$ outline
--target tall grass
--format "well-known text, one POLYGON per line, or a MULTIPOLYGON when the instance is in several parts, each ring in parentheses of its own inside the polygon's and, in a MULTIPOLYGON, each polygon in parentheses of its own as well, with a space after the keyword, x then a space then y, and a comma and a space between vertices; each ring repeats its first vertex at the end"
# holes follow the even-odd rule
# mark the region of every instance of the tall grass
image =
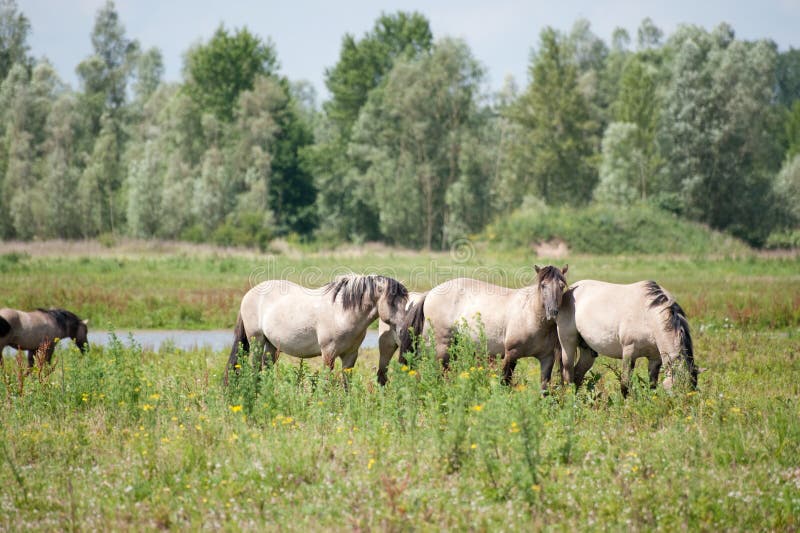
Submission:
POLYGON ((381 254, 282 256, 212 256, 193 257, 174 255, 131 257, 90 257, 41 258, 22 255, 0 256, 0 306, 24 309, 55 306, 67 308, 90 320, 90 328, 105 329, 112 324, 121 330, 159 328, 209 329, 233 328, 242 295, 254 284, 267 279, 284 278, 309 286, 320 286, 345 271, 386 274, 404 282, 413 290, 426 290, 453 277, 475 277, 501 285, 516 287, 533 282, 533 263, 570 263, 568 282, 589 278, 623 283, 652 278, 674 293, 697 327, 791 328, 800 325, 800 256, 769 258, 747 254, 735 257, 681 256, 573 256, 556 259, 536 256, 533 252, 483 250, 479 242, 462 257, 457 253, 404 253, 390 250, 381 254))
POLYGON ((601 358, 588 387, 576 392, 555 387, 547 397, 538 393, 538 363, 522 360, 513 387, 500 385, 499 370, 478 345, 462 338, 452 347, 452 369, 443 374, 429 346, 407 367, 393 362, 385 389, 374 383, 375 353, 362 357, 344 388, 341 372, 283 357, 263 370, 243 356, 240 371, 226 390, 221 384, 226 354, 170 349, 157 354, 117 342, 82 355, 75 349, 59 350, 53 370, 19 374, 13 360, 6 360, 0 387, 3 400, 0 436, 0 529, 347 529, 475 529, 792 530, 800 526, 800 426, 797 422, 800 339, 795 335, 753 335, 733 327, 697 331, 696 350, 699 364, 708 368, 697 392, 649 390, 644 366, 638 370, 630 398, 623 400, 614 373, 603 365, 618 363, 601 358), (15 376, 24 375, 25 387, 18 388, 15 376))

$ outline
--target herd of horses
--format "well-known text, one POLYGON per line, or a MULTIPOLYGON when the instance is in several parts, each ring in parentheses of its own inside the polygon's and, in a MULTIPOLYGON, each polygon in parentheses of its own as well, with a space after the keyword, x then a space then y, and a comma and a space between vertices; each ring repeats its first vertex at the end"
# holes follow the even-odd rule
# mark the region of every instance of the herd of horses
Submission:
MULTIPOLYGON (((401 363, 406 363, 405 355, 419 353, 423 339, 429 339, 445 371, 449 365, 451 344, 458 331, 483 344, 491 358, 502 358, 502 381, 510 385, 518 359, 533 356, 540 361, 542 391, 547 390, 555 362, 560 362, 563 383, 579 386, 599 354, 622 359, 621 390, 627 396, 636 358, 648 358, 650 387, 656 387, 662 366, 664 371, 663 387, 671 388, 680 369, 694 388, 698 382, 689 325, 684 311, 669 292, 651 280, 625 285, 585 279, 568 286, 566 276, 569 267, 535 266, 535 281, 527 287, 512 289, 469 278, 451 279, 424 293, 409 292, 400 281, 381 275, 344 275, 319 288, 307 288, 286 280, 267 280, 250 289, 242 298, 225 375, 239 368, 238 356, 252 353, 263 364, 276 361, 280 352, 301 358, 322 356, 324 364, 332 370, 338 357, 344 370, 352 369, 369 325, 379 318, 379 358, 377 381, 385 385, 389 363, 399 347, 401 363)), ((41 309, 31 312, 0 308, 0 354, 6 346, 28 351, 28 364, 33 367, 35 353, 41 353, 49 364, 57 338, 72 338, 83 352, 87 347, 87 322, 64 309, 41 309)))

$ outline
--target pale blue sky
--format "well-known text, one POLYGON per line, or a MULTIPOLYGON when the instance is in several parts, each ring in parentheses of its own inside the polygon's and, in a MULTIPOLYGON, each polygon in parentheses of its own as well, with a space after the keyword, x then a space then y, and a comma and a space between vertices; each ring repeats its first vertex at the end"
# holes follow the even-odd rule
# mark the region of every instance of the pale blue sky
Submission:
MULTIPOLYGON (((486 1, 470 0, 408 1, 368 0, 264 0, 260 1, 166 0, 117 0, 116 5, 129 38, 138 39, 144 48, 159 47, 164 55, 167 81, 175 81, 181 78, 182 55, 192 43, 208 39, 222 21, 229 28, 246 26, 260 37, 270 37, 276 47, 283 73, 293 80, 307 79, 317 88, 319 101, 327 98, 324 82, 324 70, 337 62, 342 37, 346 32, 362 37, 382 12, 419 11, 429 19, 435 37, 450 36, 466 39, 476 58, 487 68, 490 87, 498 89, 507 74, 512 74, 520 86, 526 85, 530 51, 537 43, 540 30, 547 25, 567 31, 578 17, 588 18, 596 34, 608 41, 614 28, 620 26, 627 29, 633 38, 641 20, 649 16, 668 35, 681 23, 697 24, 710 29, 723 21, 732 25, 738 37, 746 39, 770 38, 782 49, 800 48, 800 0, 674 0, 667 2, 624 0, 602 1, 578 0, 525 1, 503 0, 486 1)), ((48 56, 64 80, 76 87, 75 66, 91 52, 90 34, 95 14, 105 0, 17 0, 19 6, 32 22, 31 48, 36 57, 48 56)))

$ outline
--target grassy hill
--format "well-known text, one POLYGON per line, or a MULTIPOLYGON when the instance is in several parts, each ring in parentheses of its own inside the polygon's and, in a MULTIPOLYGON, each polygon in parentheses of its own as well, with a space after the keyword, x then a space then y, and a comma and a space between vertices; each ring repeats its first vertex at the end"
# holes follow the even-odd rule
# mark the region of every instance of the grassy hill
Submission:
POLYGON ((540 205, 526 207, 498 220, 487 228, 483 236, 496 247, 509 249, 526 248, 549 242, 564 242, 572 253, 606 254, 643 253, 653 254, 674 253, 678 254, 741 253, 749 249, 746 244, 732 237, 710 229, 704 225, 684 220, 671 213, 646 205, 623 208, 593 205, 582 208, 564 207, 552 207, 540 205))

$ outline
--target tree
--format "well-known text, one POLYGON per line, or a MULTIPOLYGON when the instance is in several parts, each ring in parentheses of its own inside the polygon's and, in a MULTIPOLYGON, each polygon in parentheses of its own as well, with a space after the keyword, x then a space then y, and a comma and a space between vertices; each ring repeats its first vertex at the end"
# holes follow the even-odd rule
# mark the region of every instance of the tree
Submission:
POLYGON ((521 125, 525 133, 516 149, 516 157, 524 159, 529 169, 528 174, 534 193, 549 203, 585 202, 590 199, 597 178, 591 162, 596 125, 590 120, 587 103, 578 89, 577 69, 567 39, 549 27, 543 30, 540 37, 540 47, 533 57, 530 69, 531 83, 510 112, 510 118, 521 125))
POLYGON ((786 225, 797 227, 800 223, 800 155, 795 155, 792 159, 787 159, 775 181, 774 188, 775 197, 778 199, 786 215, 786 225))
POLYGON ((629 177, 624 179, 637 193, 637 197, 644 200, 650 195, 658 192, 659 186, 656 179, 662 162, 655 141, 659 115, 660 103, 658 89, 658 70, 640 53, 628 58, 622 71, 617 98, 612 107, 612 115, 618 126, 615 132, 606 131, 603 142, 603 160, 600 173, 601 182, 608 180, 611 175, 620 172, 629 177), (635 172, 635 176, 629 173, 635 172))
POLYGON ((787 51, 783 52, 778 55, 776 68, 777 86, 777 97, 779 102, 787 108, 791 107, 797 100, 800 100, 800 49, 791 48, 787 51))
POLYGON ((647 16, 641 23, 637 31, 637 44, 638 50, 642 51, 659 47, 663 36, 663 31, 655 25, 653 21, 647 16))
POLYGON ((152 48, 139 55, 136 61, 136 81, 134 85, 134 93, 139 101, 144 102, 155 92, 162 80, 164 71, 163 58, 160 49, 152 48))
POLYGON ((234 119, 234 107, 240 94, 247 90, 252 90, 257 77, 275 74, 278 66, 277 57, 271 42, 265 42, 253 34, 246 28, 239 29, 231 34, 221 25, 207 43, 196 47, 188 52, 185 65, 186 91, 202 110, 213 113, 222 121, 229 122, 234 119))
POLYGON ((47 120, 45 150, 46 156, 43 170, 41 203, 46 207, 42 215, 46 218, 41 225, 46 228, 46 236, 71 239, 81 237, 84 233, 81 223, 81 206, 78 189, 80 173, 75 146, 80 121, 77 111, 77 103, 74 94, 64 93, 54 102, 47 120))
POLYGON ((787 147, 785 157, 786 160, 791 159, 796 155, 800 154, 800 100, 795 101, 790 110, 786 115, 784 126, 787 143, 787 147))
POLYGON ((325 71, 326 85, 331 94, 331 98, 324 107, 328 117, 346 137, 356 120, 362 106, 366 103, 369 92, 380 85, 398 58, 413 58, 430 51, 433 43, 433 39, 428 20, 419 13, 398 12, 392 15, 382 14, 375 23, 372 31, 358 41, 350 34, 346 34, 343 39, 339 60, 335 66, 325 71))
POLYGON ((18 63, 30 71, 33 61, 29 54, 29 46, 27 42, 30 31, 30 22, 24 14, 18 11, 16 0, 0 0, 0 80, 5 79, 13 66, 18 63))
POLYGON ((131 75, 139 47, 138 42, 125 38, 125 31, 113 2, 109 0, 97 13, 91 36, 93 54, 79 64, 76 71, 83 84, 84 103, 90 124, 91 135, 96 135, 101 127, 101 117, 105 112, 117 123, 120 119, 119 115, 126 100, 127 83, 131 75))
POLYGON ((594 198, 601 202, 623 205, 629 205, 639 198, 644 199, 646 190, 644 169, 645 163, 645 157, 637 141, 638 135, 638 128, 636 124, 625 122, 612 122, 606 130, 602 143, 602 155, 599 172, 600 181, 594 192, 594 198))
POLYGON ((14 64, 0 88, 0 127, 3 134, 0 152, 0 206, 10 216, 0 224, 0 230, 8 237, 30 238, 34 236, 44 236, 48 207, 39 191, 43 161, 46 156, 45 141, 47 137, 46 125, 53 101, 61 88, 61 84, 49 63, 44 61, 35 67, 30 76, 26 67, 19 63, 14 64))
POLYGON ((163 178, 163 170, 159 157, 159 149, 155 142, 151 140, 146 142, 142 156, 132 161, 128 173, 128 196, 127 213, 128 229, 131 235, 148 238, 156 236, 160 233, 161 217, 165 210, 162 204, 163 178))
POLYGON ((104 115, 101 120, 101 130, 94 144, 92 152, 80 177, 79 200, 83 217, 82 226, 85 237, 95 236, 103 232, 115 232, 119 222, 122 209, 120 202, 116 197, 118 186, 116 182, 120 175, 120 165, 116 129, 110 115, 104 115))
POLYGON ((369 163, 347 154, 352 130, 371 92, 382 86, 395 63, 402 59, 411 59, 428 54, 434 42, 427 18, 417 13, 399 12, 391 15, 381 15, 371 30, 360 41, 348 34, 343 38, 339 60, 335 66, 325 71, 325 80, 332 97, 323 105, 325 116, 318 128, 317 144, 303 151, 304 166, 314 175, 317 192, 316 206, 321 227, 331 236, 356 240, 381 238, 378 215, 374 199, 358 184, 369 163))
POLYGON ((764 213, 770 213, 771 177, 777 169, 780 146, 770 133, 775 130, 776 113, 773 105, 773 76, 776 57, 775 48, 765 41, 750 43, 735 40, 732 29, 725 24, 710 33, 698 28, 684 27, 674 34, 667 45, 675 50, 670 82, 665 92, 660 143, 666 162, 672 190, 679 191, 687 214, 718 229, 724 229, 757 245, 763 242, 772 222, 764 213))
MULTIPOLYGON (((448 192, 453 185, 460 182, 462 191, 471 187, 477 179, 487 180, 485 174, 473 180, 474 169, 468 164, 469 150, 480 146, 474 139, 482 124, 477 105, 484 72, 463 42, 447 39, 437 44, 430 56, 423 56, 416 60, 399 60, 391 71, 384 87, 371 93, 355 127, 350 151, 351 155, 367 162, 367 167, 359 178, 359 188, 363 195, 372 197, 379 213, 381 231, 392 242, 429 248, 443 246, 454 238, 444 232, 455 219, 450 207, 467 204, 474 208, 475 202, 462 194, 452 193, 448 204, 448 192)), ((462 218, 457 227, 462 223, 471 224, 468 219, 462 218)))

